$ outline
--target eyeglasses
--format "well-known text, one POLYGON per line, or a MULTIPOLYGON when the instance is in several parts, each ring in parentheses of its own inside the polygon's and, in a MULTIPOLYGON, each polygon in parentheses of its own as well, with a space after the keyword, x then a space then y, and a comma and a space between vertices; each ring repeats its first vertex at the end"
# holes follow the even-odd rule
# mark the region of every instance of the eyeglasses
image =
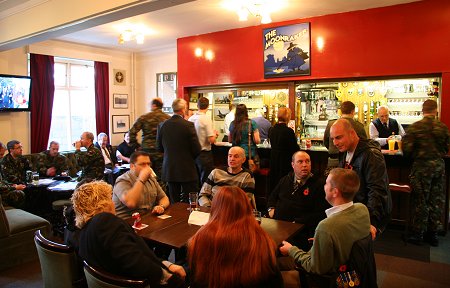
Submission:
POLYGON ((13 148, 13 150, 22 150, 23 148, 24 147, 21 146, 13 148))

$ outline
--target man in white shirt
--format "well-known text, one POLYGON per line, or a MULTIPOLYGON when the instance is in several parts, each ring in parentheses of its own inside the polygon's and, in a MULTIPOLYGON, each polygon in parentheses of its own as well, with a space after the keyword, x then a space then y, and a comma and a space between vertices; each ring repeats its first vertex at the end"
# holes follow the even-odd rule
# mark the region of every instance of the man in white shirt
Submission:
POLYGON ((236 106, 235 105, 230 103, 229 105, 230 111, 225 117, 224 122, 224 137, 222 141, 224 142, 228 142, 228 136, 230 132, 229 129, 232 121, 234 121, 235 115, 236 106))
POLYGON ((403 137, 406 134, 401 124, 394 119, 389 117, 389 111, 388 107, 384 106, 379 106, 377 109, 378 118, 372 121, 369 126, 369 134, 370 138, 378 142, 382 149, 388 149, 388 140, 392 138, 394 134, 395 135, 399 135, 403 137))
POLYGON ((101 152, 103 156, 105 163, 105 167, 111 169, 112 169, 116 166, 117 162, 116 154, 114 153, 113 152, 112 146, 108 144, 108 137, 106 133, 102 132, 98 134, 97 138, 97 142, 94 144, 96 148, 98 148, 101 152))
POLYGON ((189 121, 194 123, 196 132, 198 137, 201 148, 201 153, 197 156, 196 160, 196 164, 199 172, 201 186, 205 182, 208 176, 213 169, 214 168, 213 157, 211 150, 211 145, 215 142, 218 135, 217 131, 213 130, 213 126, 212 121, 210 116, 206 115, 209 105, 209 101, 207 97, 202 97, 198 99, 197 106, 199 110, 193 115, 189 119, 189 121))

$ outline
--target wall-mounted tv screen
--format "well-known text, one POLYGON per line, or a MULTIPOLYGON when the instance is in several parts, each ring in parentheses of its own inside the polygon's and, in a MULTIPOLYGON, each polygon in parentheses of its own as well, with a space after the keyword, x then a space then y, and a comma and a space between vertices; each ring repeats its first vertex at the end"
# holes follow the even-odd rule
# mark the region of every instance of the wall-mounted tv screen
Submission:
POLYGON ((30 111, 31 107, 31 78, 26 76, 6 75, 0 74, 0 111, 30 111))

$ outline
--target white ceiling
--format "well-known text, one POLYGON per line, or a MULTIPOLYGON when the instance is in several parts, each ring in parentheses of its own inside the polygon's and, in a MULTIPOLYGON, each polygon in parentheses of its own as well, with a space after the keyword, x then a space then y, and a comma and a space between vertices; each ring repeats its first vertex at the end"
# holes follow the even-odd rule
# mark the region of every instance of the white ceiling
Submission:
MULTIPOLYGON (((62 36, 55 39, 103 47, 139 52, 155 51, 176 47, 176 39, 183 37, 250 26, 259 25, 259 20, 251 16, 247 22, 239 22, 236 13, 224 9, 221 4, 224 0, 199 0, 128 18, 62 36), (118 44, 119 31, 117 27, 126 22, 145 25, 155 33, 146 36, 144 45, 139 45, 132 41, 118 44)), ((420 0, 271 0, 281 4, 286 1, 285 8, 271 14, 273 22, 352 11, 419 1, 420 0)), ((12 3, 34 2, 31 0, 0 0, 0 11, 11 8, 12 3)))

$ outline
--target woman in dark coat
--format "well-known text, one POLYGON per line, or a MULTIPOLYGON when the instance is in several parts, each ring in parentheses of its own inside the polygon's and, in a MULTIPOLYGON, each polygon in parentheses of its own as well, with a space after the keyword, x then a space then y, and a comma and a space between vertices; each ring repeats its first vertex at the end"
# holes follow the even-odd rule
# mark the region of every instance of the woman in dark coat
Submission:
POLYGON ((289 108, 281 107, 278 111, 278 123, 273 126, 269 131, 269 136, 271 147, 270 174, 270 178, 271 192, 282 177, 286 175, 292 170, 291 160, 293 153, 299 150, 299 149, 293 129, 287 127, 287 124, 290 119, 291 112, 289 108))

